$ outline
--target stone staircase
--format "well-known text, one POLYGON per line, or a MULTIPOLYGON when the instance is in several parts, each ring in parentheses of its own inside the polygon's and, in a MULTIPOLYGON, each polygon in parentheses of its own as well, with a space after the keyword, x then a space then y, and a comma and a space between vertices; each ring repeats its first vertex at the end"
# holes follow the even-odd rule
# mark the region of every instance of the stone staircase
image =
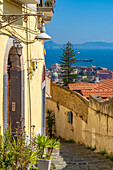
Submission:
POLYGON ((62 143, 61 145, 61 149, 55 149, 53 152, 52 160, 51 161, 55 166, 52 167, 51 170, 55 169, 58 170, 113 170, 113 162, 96 152, 92 151, 88 149, 83 145, 74 143, 62 143))

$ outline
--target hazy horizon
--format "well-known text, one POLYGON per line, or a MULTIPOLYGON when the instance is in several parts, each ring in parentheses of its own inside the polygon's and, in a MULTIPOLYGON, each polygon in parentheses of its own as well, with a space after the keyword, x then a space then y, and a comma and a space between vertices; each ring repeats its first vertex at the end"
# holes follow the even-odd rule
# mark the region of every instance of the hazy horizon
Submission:
MULTIPOLYGON (((100 41, 88 41, 90 42, 77 43, 71 43, 74 44, 79 44, 92 43, 113 43, 113 42, 100 41)), ((66 43, 58 43, 51 40, 53 43, 57 44, 61 44, 61 45, 66 43)), ((49 42, 51 41, 47 41, 45 42, 49 42)), ((68 42, 67 40, 66 44, 68 42)), ((69 42, 71 42, 70 40, 69 42)))

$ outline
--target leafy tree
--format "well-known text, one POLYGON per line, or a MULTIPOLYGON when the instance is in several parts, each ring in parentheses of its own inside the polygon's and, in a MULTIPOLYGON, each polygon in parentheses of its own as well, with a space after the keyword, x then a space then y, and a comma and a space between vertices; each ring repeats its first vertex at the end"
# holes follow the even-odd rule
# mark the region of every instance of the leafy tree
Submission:
POLYGON ((85 82, 88 83, 89 81, 89 79, 88 78, 84 78, 84 80, 83 78, 81 82, 85 82))
POLYGON ((84 76, 85 76, 85 74, 83 70, 82 69, 79 73, 79 75, 84 76))
POLYGON ((67 87, 68 83, 70 83, 74 82, 75 78, 76 78, 76 74, 74 74, 74 68, 76 67, 73 67, 73 64, 77 62, 76 61, 75 55, 76 53, 71 43, 69 41, 67 44, 66 43, 62 49, 62 57, 61 55, 59 63, 61 64, 61 76, 65 87, 66 85, 67 87))

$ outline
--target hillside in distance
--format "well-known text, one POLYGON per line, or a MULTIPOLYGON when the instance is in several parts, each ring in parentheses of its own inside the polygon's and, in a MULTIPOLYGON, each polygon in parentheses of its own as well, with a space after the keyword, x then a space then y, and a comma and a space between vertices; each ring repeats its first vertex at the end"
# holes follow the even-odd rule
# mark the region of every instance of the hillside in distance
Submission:
MULTIPOLYGON (((113 43, 101 42, 85 42, 87 43, 79 44, 73 44, 73 47, 79 49, 113 49, 113 43)), ((45 42, 45 48, 48 49, 58 49, 63 48, 64 44, 59 44, 55 43, 52 41, 47 41, 49 42, 45 42)))

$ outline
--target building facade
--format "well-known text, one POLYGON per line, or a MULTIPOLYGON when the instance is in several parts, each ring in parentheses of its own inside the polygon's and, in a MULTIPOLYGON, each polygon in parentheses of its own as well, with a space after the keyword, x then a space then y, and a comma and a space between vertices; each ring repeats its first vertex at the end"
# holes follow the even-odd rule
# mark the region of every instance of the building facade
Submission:
POLYGON ((98 72, 97 70, 97 75, 100 79, 105 80, 105 79, 109 79, 113 78, 113 71, 109 70, 99 70, 98 72))
POLYGON ((17 126, 17 122, 22 121, 26 128, 27 135, 31 136, 33 130, 36 134, 39 133, 44 133, 45 126, 44 124, 45 108, 44 110, 45 100, 45 96, 44 92, 45 87, 44 80, 45 65, 44 56, 45 51, 44 48, 44 43, 43 39, 36 39, 36 36, 40 33, 40 29, 42 26, 42 22, 46 23, 50 22, 53 15, 53 7, 47 7, 43 6, 43 2, 39 0, 18 0, 20 1, 14 0, 15 1, 7 0, 1 0, 0 7, 0 64, 1 62, 0 73, 1 76, 0 81, 0 133, 3 134, 7 128, 11 123, 12 133, 15 133, 15 129, 17 126), (34 130, 31 128, 35 126, 34 130))

